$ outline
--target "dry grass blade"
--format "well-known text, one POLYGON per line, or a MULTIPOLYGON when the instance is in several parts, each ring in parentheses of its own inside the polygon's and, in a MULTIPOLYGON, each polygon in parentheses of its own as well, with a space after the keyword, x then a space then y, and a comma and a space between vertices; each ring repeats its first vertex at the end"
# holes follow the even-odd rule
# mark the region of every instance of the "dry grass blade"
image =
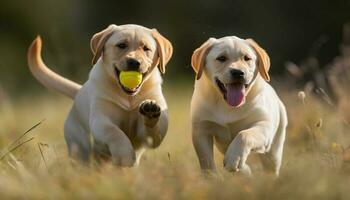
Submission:
POLYGON ((167 154, 169 162, 169 164, 172 164, 171 157, 170 153, 168 152, 167 154))
POLYGON ((47 166, 45 158, 43 154, 43 152, 41 148, 41 145, 43 144, 39 143, 37 144, 42 158, 44 162, 46 168, 47 170, 47 166))
POLYGON ((25 132, 15 140, 11 143, 7 146, 9 147, 14 144, 21 139, 27 134, 37 127, 44 121, 46 120, 44 118, 43 120, 39 122, 33 126, 25 132))
POLYGON ((8 153, 8 151, 5 151, 10 148, 11 148, 12 144, 13 145, 21 139, 27 134, 37 127, 44 121, 46 120, 44 119, 42 120, 30 128, 17 138, 6 147, 1 154, 1 158, 5 156, 3 155, 8 153), (5 152, 7 153, 4 153, 5 152))
POLYGON ((25 141, 20 143, 11 149, 9 150, 4 154, 0 157, 0 161, 4 159, 3 158, 7 157, 5 156, 14 151, 21 146, 26 143, 29 142, 35 138, 33 137, 29 138, 31 139, 25 140, 25 141))

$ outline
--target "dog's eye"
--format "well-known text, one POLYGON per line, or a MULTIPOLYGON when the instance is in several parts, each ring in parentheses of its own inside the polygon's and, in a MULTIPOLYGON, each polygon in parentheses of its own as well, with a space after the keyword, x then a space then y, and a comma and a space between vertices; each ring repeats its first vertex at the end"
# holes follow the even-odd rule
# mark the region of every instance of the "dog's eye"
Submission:
POLYGON ((215 59, 222 63, 226 61, 228 59, 224 56, 220 56, 215 59))
POLYGON ((123 49, 127 48, 127 44, 125 43, 120 43, 116 45, 118 48, 123 49))
POLYGON ((146 46, 144 46, 143 49, 145 51, 149 51, 150 49, 146 46))
POLYGON ((250 61, 251 59, 249 56, 245 55, 244 58, 245 61, 250 61))

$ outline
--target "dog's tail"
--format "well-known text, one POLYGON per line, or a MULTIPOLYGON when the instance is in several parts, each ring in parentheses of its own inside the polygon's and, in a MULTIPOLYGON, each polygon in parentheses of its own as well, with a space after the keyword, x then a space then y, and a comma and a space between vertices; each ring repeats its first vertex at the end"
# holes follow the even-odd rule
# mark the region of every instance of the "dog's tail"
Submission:
POLYGON ((42 41, 39 35, 32 43, 28 50, 27 59, 28 59, 28 63, 30 70, 36 79, 48 88, 59 92, 73 99, 82 86, 63 77, 54 72, 47 67, 43 61, 41 55, 42 41))

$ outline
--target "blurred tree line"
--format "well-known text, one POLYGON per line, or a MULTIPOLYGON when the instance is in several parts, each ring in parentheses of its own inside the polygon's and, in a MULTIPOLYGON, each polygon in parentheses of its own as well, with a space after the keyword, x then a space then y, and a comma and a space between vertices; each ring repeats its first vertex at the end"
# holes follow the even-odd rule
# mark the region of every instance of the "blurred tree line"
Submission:
POLYGON ((165 80, 193 80, 194 75, 190 65, 190 60, 193 50, 210 37, 222 37, 228 35, 234 35, 244 38, 253 38, 267 50, 272 60, 272 74, 281 75, 284 71, 284 63, 289 60, 299 63, 307 54, 316 54, 322 63, 329 63, 338 53, 338 46, 341 40, 342 25, 350 20, 350 0, 313 0, 305 1, 295 0, 291 1, 269 0, 260 1, 254 0, 168 0, 130 1, 110 0, 99 1, 95 0, 0 0, 0 84, 8 91, 14 94, 30 91, 39 86, 29 72, 26 62, 26 52, 28 47, 37 34, 41 35, 44 41, 43 58, 57 72, 82 84, 86 79, 91 68, 91 54, 89 44, 91 36, 111 24, 122 24, 133 23, 143 25, 150 28, 156 28, 173 43, 174 53, 173 58, 169 64, 165 80))

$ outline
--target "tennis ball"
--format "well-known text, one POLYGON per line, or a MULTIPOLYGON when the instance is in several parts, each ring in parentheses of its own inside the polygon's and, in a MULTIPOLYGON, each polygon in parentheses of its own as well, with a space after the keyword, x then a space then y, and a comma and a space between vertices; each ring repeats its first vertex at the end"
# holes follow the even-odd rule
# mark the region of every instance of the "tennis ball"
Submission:
POLYGON ((137 87, 142 81, 142 74, 138 72, 134 71, 121 71, 119 77, 120 83, 125 87, 129 89, 133 89, 137 87))

